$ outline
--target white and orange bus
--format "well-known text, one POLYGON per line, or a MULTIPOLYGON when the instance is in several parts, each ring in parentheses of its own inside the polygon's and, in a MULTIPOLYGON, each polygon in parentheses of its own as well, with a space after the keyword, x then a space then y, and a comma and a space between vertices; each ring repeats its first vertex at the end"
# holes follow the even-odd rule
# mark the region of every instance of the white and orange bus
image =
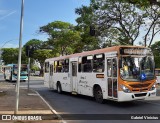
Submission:
POLYGON ((90 96, 95 98, 97 102, 102 103, 104 99, 114 100, 119 102, 143 99, 156 96, 156 78, 154 72, 154 58, 152 53, 150 49, 145 47, 135 46, 114 46, 116 47, 111 47, 97 50, 84 52, 70 55, 52 58, 45 60, 45 68, 44 81, 45 85, 52 89, 57 90, 59 94, 63 91, 67 92, 71 92, 73 94, 78 94, 90 96))

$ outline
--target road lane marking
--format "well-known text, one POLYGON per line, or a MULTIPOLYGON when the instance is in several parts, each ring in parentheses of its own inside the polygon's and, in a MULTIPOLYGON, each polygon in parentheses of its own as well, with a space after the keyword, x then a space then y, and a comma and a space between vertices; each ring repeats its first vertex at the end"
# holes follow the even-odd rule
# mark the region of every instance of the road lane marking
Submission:
POLYGON ((41 96, 38 92, 34 90, 41 99, 43 100, 53 113, 57 115, 58 119, 59 119, 63 122, 61 123, 67 123, 67 122, 63 120, 63 118, 59 115, 57 111, 53 109, 51 105, 41 96))

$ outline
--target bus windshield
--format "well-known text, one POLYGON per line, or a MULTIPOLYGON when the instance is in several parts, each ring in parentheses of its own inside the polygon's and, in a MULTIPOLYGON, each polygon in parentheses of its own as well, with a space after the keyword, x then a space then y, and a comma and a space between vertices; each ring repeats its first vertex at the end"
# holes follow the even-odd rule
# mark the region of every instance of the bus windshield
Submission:
POLYGON ((123 56, 121 57, 120 74, 122 79, 128 81, 141 81, 150 80, 154 79, 154 61, 152 56, 131 56, 133 57, 129 56, 123 56))
MULTIPOLYGON (((21 70, 21 74, 19 75, 27 75, 28 74, 27 69, 28 68, 23 68, 22 66, 21 70)), ((18 68, 16 66, 13 70, 13 74, 16 75, 17 75, 18 71, 18 68)))

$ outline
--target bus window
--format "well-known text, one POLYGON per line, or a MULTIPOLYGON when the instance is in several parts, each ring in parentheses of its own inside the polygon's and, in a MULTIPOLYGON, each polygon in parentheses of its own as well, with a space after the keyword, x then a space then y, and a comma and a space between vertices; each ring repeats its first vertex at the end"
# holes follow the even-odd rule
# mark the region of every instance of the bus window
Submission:
POLYGON ((72 64, 72 76, 77 76, 77 64, 78 63, 74 62, 72 64))
POLYGON ((110 77, 112 76, 112 64, 111 59, 107 59, 107 76, 110 77))
POLYGON ((63 61, 57 61, 56 72, 61 73, 62 71, 62 65, 63 61))
POLYGON ((49 71, 49 62, 46 62, 45 65, 45 73, 48 73, 49 71))
POLYGON ((81 56, 80 58, 79 56, 78 63, 78 72, 81 72, 82 60, 81 56))
POLYGON ((67 59, 64 61, 63 68, 63 72, 69 72, 69 59, 67 59))
POLYGON ((92 72, 92 68, 93 56, 84 56, 86 57, 82 57, 82 71, 85 72, 92 72))
POLYGON ((115 59, 113 59, 113 77, 117 77, 117 60, 115 59))
POLYGON ((53 76, 53 65, 50 65, 50 76, 53 76))
POLYGON ((93 72, 104 72, 104 54, 96 54, 98 55, 94 55, 93 62, 93 72))
POLYGON ((54 61, 54 73, 56 73, 57 63, 57 61, 54 61))

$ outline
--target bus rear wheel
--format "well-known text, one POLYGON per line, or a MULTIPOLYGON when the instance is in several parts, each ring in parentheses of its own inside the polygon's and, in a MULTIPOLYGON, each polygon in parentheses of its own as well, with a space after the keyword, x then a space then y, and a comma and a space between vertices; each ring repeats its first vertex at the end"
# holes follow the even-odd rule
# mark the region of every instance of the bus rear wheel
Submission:
POLYGON ((12 82, 12 77, 10 77, 9 81, 12 82))
POLYGON ((94 95, 96 102, 101 103, 105 102, 104 101, 103 98, 103 94, 101 89, 98 85, 97 87, 95 87, 94 91, 94 95))
POLYGON ((57 91, 58 93, 62 93, 62 91, 61 84, 59 83, 57 83, 57 91))

